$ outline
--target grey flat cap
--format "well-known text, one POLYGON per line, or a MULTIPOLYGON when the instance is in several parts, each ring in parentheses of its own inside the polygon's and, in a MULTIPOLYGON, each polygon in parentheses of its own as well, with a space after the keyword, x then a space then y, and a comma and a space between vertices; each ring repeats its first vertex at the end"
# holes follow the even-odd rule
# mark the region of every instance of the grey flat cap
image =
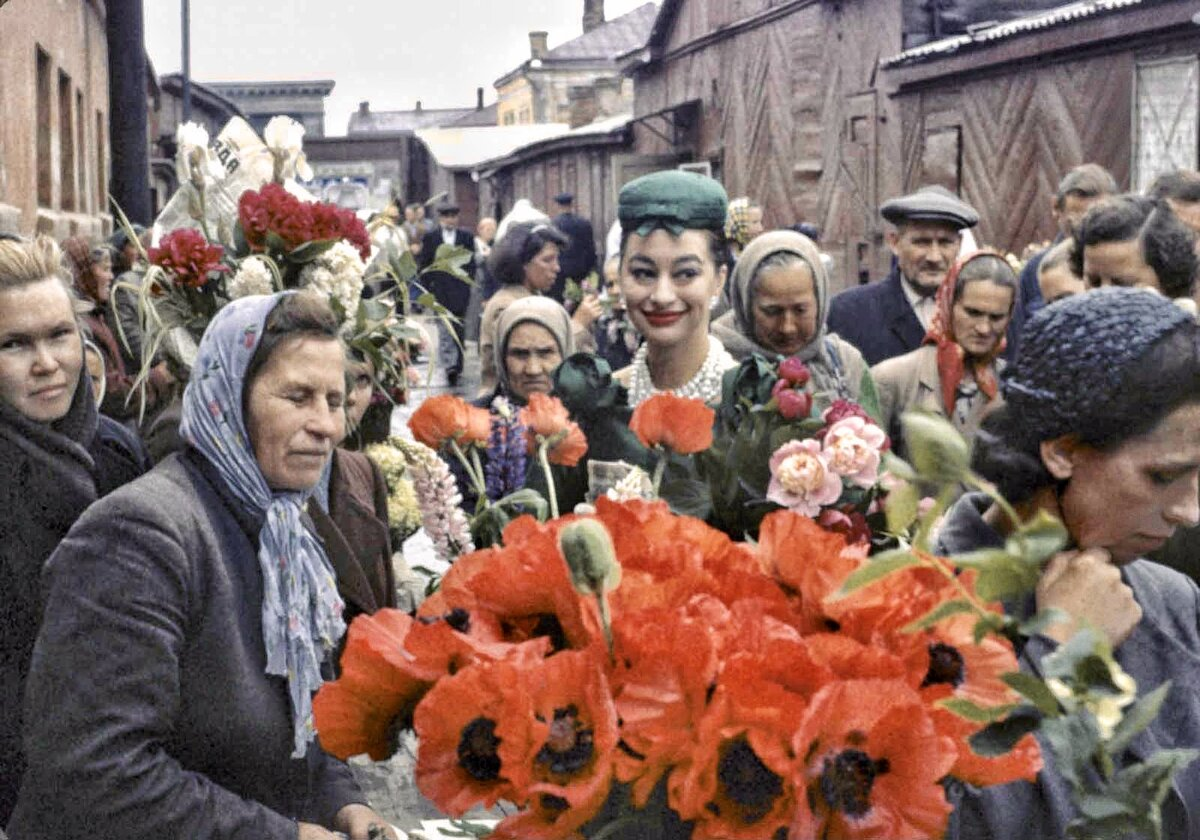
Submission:
POLYGON ((969 228, 974 226, 980 221, 977 211, 941 185, 922 188, 911 194, 888 200, 881 205, 880 212, 884 219, 894 224, 901 224, 907 221, 931 221, 948 223, 960 228, 969 228))

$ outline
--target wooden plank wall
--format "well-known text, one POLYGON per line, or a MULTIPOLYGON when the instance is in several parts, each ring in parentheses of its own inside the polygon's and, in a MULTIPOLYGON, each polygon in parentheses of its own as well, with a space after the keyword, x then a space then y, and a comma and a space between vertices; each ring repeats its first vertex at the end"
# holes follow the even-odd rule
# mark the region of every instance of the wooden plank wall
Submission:
MULTIPOLYGON (((853 3, 781 2, 764 0, 687 0, 681 7, 661 62, 635 79, 635 113, 641 117, 697 99, 701 122, 689 136, 695 158, 713 161, 731 197, 747 195, 763 204, 765 225, 779 228, 802 220, 816 223, 825 233, 822 247, 836 259, 836 288, 882 273, 887 266, 877 209, 880 200, 896 193, 901 181, 898 111, 873 91, 876 63, 901 49, 901 9, 894 0, 863 0, 853 3), (782 16, 690 50, 686 46, 726 25, 778 6, 790 6, 782 16), (857 149, 851 147, 850 114, 863 114, 857 149)), ((635 133, 635 151, 649 155, 671 151, 671 146, 641 126, 635 133)), ((651 117, 650 125, 663 129, 663 121, 651 117)))
POLYGON ((943 84, 899 96, 903 118, 904 188, 920 186, 925 142, 931 130, 956 126, 961 130, 961 192, 979 211, 982 219, 976 233, 980 242, 1018 253, 1028 243, 1049 239, 1056 233, 1050 210, 1058 181, 1070 168, 1088 161, 1107 167, 1123 188, 1128 188, 1131 153, 1131 112, 1134 53, 1128 51, 1091 58, 1066 61, 1030 69, 1023 66, 1002 74, 951 84, 943 84))

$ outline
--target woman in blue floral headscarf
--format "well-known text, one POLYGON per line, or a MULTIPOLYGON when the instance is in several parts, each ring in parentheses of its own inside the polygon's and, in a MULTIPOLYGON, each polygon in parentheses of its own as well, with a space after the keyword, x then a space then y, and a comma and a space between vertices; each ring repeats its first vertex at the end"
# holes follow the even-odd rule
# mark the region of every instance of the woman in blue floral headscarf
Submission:
POLYGON ((312 734, 311 697, 329 671, 328 659, 345 629, 332 567, 302 511, 343 431, 344 363, 337 322, 325 303, 304 294, 244 297, 222 309, 206 331, 183 401, 181 434, 188 445, 149 474, 89 508, 46 565, 47 607, 27 686, 28 708, 53 710, 26 721, 29 767, 9 831, 21 838, 132 837, 332 839, 331 827, 363 840, 385 821, 367 807, 346 766, 323 753, 312 734))

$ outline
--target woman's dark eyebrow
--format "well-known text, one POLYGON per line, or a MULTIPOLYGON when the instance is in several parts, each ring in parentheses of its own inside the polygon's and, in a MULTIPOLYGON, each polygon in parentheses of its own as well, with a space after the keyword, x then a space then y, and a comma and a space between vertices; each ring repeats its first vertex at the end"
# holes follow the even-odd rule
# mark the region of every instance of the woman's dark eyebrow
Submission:
POLYGON ((697 263, 702 264, 703 262, 699 256, 690 254, 676 258, 672 263, 672 268, 679 268, 684 263, 697 263))

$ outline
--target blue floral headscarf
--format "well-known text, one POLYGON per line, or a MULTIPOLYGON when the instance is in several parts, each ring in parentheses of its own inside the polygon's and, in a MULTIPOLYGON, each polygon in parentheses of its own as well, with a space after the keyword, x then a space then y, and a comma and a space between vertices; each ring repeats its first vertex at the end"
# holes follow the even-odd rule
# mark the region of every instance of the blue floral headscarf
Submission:
POLYGON ((249 515, 263 519, 258 556, 263 578, 262 628, 267 661, 266 673, 287 678, 295 729, 293 758, 303 757, 314 734, 311 698, 322 682, 321 664, 344 633, 343 610, 332 567, 316 537, 303 522, 303 509, 311 492, 272 492, 254 456, 243 416, 243 393, 246 370, 263 336, 266 318, 287 292, 268 296, 250 296, 233 301, 216 315, 203 336, 189 382, 183 395, 181 435, 215 467, 223 482, 249 515))

